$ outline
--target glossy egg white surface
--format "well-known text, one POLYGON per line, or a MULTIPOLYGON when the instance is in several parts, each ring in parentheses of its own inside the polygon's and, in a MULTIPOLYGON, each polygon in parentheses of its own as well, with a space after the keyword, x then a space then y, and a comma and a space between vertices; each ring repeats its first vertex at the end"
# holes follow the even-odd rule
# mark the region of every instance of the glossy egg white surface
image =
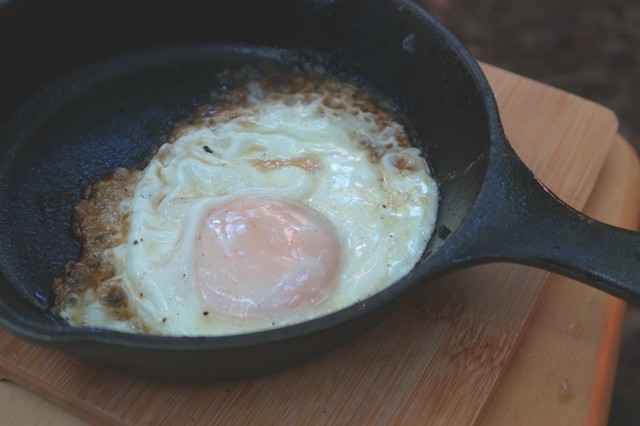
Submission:
POLYGON ((305 85, 302 90, 279 90, 257 82, 248 83, 235 100, 205 111, 200 119, 182 124, 136 177, 134 191, 116 205, 121 217, 127 217, 120 241, 100 254, 115 271, 99 286, 118 288, 126 302, 126 315, 112 313, 102 301, 99 287, 87 290, 58 312, 70 325, 99 327, 161 335, 224 335, 261 330, 304 321, 347 307, 387 287, 410 271, 420 258, 433 231, 437 208, 438 190, 420 150, 411 146, 405 128, 389 113, 352 86, 329 79, 321 79, 305 85), (266 227, 251 234, 248 226, 266 227))

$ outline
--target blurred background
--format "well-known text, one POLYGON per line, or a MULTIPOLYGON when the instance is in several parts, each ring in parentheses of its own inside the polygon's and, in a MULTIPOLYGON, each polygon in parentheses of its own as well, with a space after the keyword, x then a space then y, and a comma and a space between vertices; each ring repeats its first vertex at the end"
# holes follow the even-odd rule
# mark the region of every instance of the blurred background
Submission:
MULTIPOLYGON (((573 93, 606 106, 616 113, 620 121, 620 131, 640 153, 640 0, 415 0, 443 22, 463 43, 477 59, 537 80, 573 93)), ((628 308, 623 332, 619 363, 610 416, 610 425, 640 425, 640 308, 628 308)))

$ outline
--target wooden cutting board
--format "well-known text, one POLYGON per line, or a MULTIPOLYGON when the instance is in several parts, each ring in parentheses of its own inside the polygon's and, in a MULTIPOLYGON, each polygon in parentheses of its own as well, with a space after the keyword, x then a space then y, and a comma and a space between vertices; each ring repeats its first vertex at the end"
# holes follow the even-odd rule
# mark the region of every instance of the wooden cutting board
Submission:
MULTIPOLYGON (((245 381, 204 384, 181 384, 157 382, 93 368, 54 351, 33 346, 0 330, 0 375, 49 400, 93 423, 116 424, 188 424, 239 423, 279 424, 294 423, 436 423, 469 424, 476 421, 492 395, 513 354, 535 308, 549 274, 529 267, 501 264, 478 267, 457 273, 426 286, 411 303, 364 336, 321 358, 277 374, 245 381)), ((517 151, 543 182, 575 208, 581 209, 589 196, 613 142, 617 129, 616 116, 601 106, 484 64, 484 69, 496 95, 507 134, 517 151)))

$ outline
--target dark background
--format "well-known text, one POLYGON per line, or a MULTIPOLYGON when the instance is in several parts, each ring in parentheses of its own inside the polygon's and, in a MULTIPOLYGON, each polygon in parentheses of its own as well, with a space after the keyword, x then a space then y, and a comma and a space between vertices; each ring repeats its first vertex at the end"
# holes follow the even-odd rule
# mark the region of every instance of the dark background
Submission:
POLYGON ((606 106, 613 110, 620 120, 620 132, 640 151, 640 99, 640 1, 635 0, 416 0, 442 21, 463 43, 477 59, 571 92, 606 106))
MULTIPOLYGON (((568 91, 606 106, 616 113, 620 121, 620 131, 640 153, 640 0, 416 0, 420 4, 437 17, 458 37, 477 59, 568 91)), ((610 425, 640 425, 640 308, 629 308, 626 316, 619 362, 610 416, 610 425)))

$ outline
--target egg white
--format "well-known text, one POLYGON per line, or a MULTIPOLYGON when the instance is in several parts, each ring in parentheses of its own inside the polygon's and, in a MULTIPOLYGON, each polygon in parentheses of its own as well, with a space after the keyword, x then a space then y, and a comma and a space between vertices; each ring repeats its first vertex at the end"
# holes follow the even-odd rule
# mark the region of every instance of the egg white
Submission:
POLYGON ((120 203, 117 208, 128 215, 129 225, 124 242, 103 252, 105 262, 112 263, 115 273, 103 285, 122 288, 130 315, 127 319, 111 315, 99 301, 97 290, 87 291, 82 302, 61 310, 60 315, 70 323, 162 335, 220 335, 247 332, 304 321, 342 308, 364 299, 393 283, 411 270, 420 258, 433 231, 437 207, 437 187, 419 150, 406 144, 408 137, 402 125, 353 101, 355 90, 352 86, 332 84, 318 88, 316 93, 278 93, 258 84, 249 84, 245 101, 232 106, 225 119, 216 119, 183 126, 173 142, 162 145, 141 174, 133 195, 120 203), (247 195, 267 195, 297 200, 312 207, 327 217, 337 229, 342 249, 342 267, 333 297, 293 317, 263 318, 234 318, 214 311, 205 304, 199 289, 194 265, 199 231, 211 211, 232 199, 247 195))

